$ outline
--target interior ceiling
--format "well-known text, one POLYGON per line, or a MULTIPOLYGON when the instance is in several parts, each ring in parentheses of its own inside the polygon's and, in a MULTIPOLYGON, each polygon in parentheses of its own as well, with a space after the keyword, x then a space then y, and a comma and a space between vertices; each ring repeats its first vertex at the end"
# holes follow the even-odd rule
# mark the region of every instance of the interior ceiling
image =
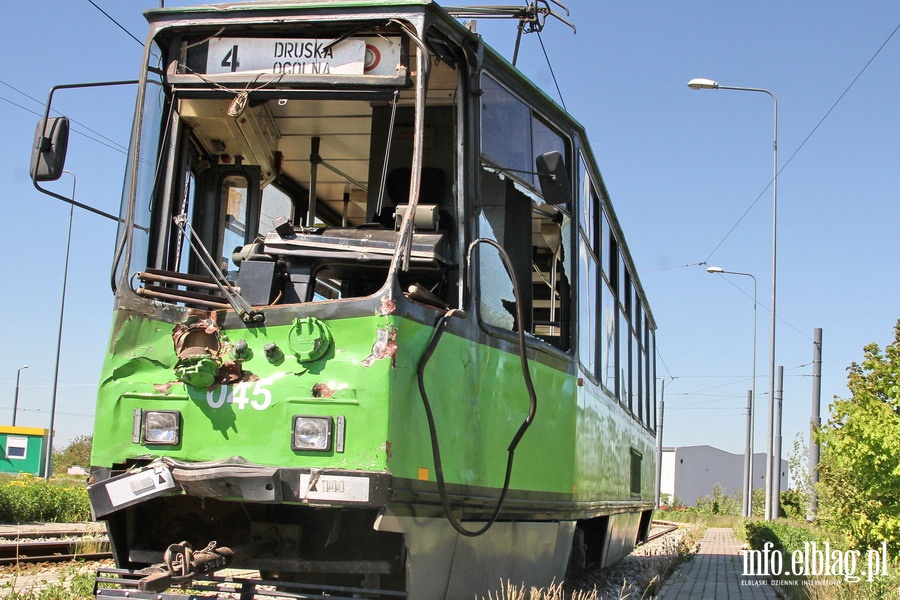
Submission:
MULTIPOLYGON (((378 182, 368 183, 372 102, 356 100, 340 101, 331 98, 324 100, 292 100, 286 90, 286 100, 273 99, 256 105, 251 92, 249 104, 237 119, 227 116, 232 99, 184 99, 180 106, 181 116, 208 153, 219 157, 220 162, 229 162, 240 156, 243 163, 261 165, 264 186, 277 176, 276 153, 280 153, 280 172, 305 189, 309 188, 311 166, 310 159, 313 138, 320 138, 319 154, 323 162, 346 174, 347 179, 321 164, 317 169, 316 190, 317 202, 326 204, 337 214, 342 214, 344 195, 348 194, 351 202, 347 212, 353 222, 363 222, 366 211, 366 193, 362 187, 377 186, 378 182)), ((443 62, 433 62, 427 97, 428 105, 452 104, 456 92, 456 72, 443 62)), ((410 87, 400 92, 400 105, 412 105, 414 98, 414 88, 410 87)))

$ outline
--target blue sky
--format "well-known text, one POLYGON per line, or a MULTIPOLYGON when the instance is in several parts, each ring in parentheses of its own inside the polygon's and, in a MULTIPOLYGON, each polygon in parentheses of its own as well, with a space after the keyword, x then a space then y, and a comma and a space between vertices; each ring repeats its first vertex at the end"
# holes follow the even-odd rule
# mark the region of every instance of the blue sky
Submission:
MULTIPOLYGON (((900 23, 900 4, 883 0, 860 3, 803 0, 744 3, 699 0, 642 2, 569 0, 576 33, 551 19, 541 36, 524 37, 518 66, 555 99, 554 74, 567 109, 585 125, 658 324, 659 375, 666 377, 665 445, 709 444, 734 452, 743 452, 746 392, 751 386, 753 301, 749 277, 709 275, 701 263, 754 274, 758 282, 757 367, 758 414, 756 448, 763 448, 766 427, 771 279, 773 101, 764 94, 722 90, 693 92, 685 84, 694 77, 712 78, 727 86, 767 88, 777 95, 779 104, 777 364, 784 366, 784 446, 787 453, 797 433, 809 431, 813 329, 823 328, 823 413, 834 395, 846 397, 846 369, 868 343, 889 344, 900 310, 898 211, 900 148, 900 35, 891 37, 900 23)), ((42 0, 10 4, 0 27, 3 66, 0 70, 0 182, 4 191, 5 253, 0 265, 0 306, 4 335, 0 351, 0 423, 10 423, 16 371, 23 363, 17 425, 48 427, 69 207, 34 190, 27 173, 35 124, 52 84, 135 78, 140 66, 141 46, 87 0, 42 0)), ((75 209, 55 426, 59 444, 92 431, 94 394, 113 314, 109 275, 115 232, 113 221, 75 209)), ((76 122, 67 168, 76 174, 76 198, 111 213, 118 210, 133 101, 133 90, 62 91, 54 104, 76 122)), ((147 30, 142 11, 159 5, 155 2, 94 0, 141 41, 147 30)), ((488 42, 509 58, 515 42, 515 23, 480 20, 477 28, 488 42)), ((74 180, 66 174, 53 188, 68 193, 74 180)))

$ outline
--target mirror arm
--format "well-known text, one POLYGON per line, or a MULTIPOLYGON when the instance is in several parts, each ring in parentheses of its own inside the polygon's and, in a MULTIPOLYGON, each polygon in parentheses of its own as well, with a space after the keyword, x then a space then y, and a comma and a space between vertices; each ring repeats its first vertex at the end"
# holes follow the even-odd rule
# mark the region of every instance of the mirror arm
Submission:
MULTIPOLYGON (((43 124, 44 122, 45 129, 49 121, 50 109, 54 93, 60 89, 86 88, 138 84, 139 80, 130 80, 126 81, 118 81, 75 84, 66 84, 54 86, 51 88, 45 110, 43 124)), ((37 179, 37 174, 35 171, 32 175, 32 181, 34 186, 38 191, 80 208, 118 222, 125 222, 119 217, 77 201, 47 189, 40 186, 37 179)), ((49 150, 50 141, 45 134, 41 140, 41 150, 45 151, 49 150)))

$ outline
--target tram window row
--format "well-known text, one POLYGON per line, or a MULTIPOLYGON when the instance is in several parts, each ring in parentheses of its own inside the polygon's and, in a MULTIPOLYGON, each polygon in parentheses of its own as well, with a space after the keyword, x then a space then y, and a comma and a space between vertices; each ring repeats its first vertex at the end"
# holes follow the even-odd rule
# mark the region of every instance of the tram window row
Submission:
POLYGON ((602 188, 596 185, 584 157, 580 157, 578 234, 579 278, 579 360, 584 373, 624 407, 646 428, 652 430, 656 429, 655 364, 655 328, 645 300, 627 257, 627 248, 619 242, 602 188))
MULTIPOLYGON (((574 337, 582 371, 596 388, 615 400, 648 430, 656 429, 655 364, 655 326, 620 234, 599 176, 584 151, 573 152, 571 138, 535 109, 486 73, 481 79, 481 151, 482 161, 479 235, 497 240, 510 254, 519 281, 532 282, 520 289, 526 331, 562 350, 569 351, 574 337), (555 206, 541 200, 533 158, 554 150, 565 157, 574 190, 574 204, 555 206), (577 312, 573 310, 572 263, 577 256, 577 312), (578 171, 572 168, 572 155, 577 155, 578 171), (577 220, 577 235, 571 230, 577 220)), ((480 250, 480 316, 485 323, 511 331, 516 330, 511 285, 498 256, 491 248, 480 250)))

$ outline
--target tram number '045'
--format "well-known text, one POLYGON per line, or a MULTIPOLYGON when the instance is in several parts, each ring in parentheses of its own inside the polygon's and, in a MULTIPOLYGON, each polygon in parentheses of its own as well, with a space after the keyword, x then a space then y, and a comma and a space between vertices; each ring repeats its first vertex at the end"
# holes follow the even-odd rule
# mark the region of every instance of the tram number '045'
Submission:
POLYGON ((206 399, 209 406, 214 409, 220 408, 227 403, 233 405, 242 410, 249 404, 254 410, 264 410, 272 404, 272 393, 267 387, 271 382, 263 380, 254 382, 241 382, 234 385, 222 385, 207 392, 206 399))

